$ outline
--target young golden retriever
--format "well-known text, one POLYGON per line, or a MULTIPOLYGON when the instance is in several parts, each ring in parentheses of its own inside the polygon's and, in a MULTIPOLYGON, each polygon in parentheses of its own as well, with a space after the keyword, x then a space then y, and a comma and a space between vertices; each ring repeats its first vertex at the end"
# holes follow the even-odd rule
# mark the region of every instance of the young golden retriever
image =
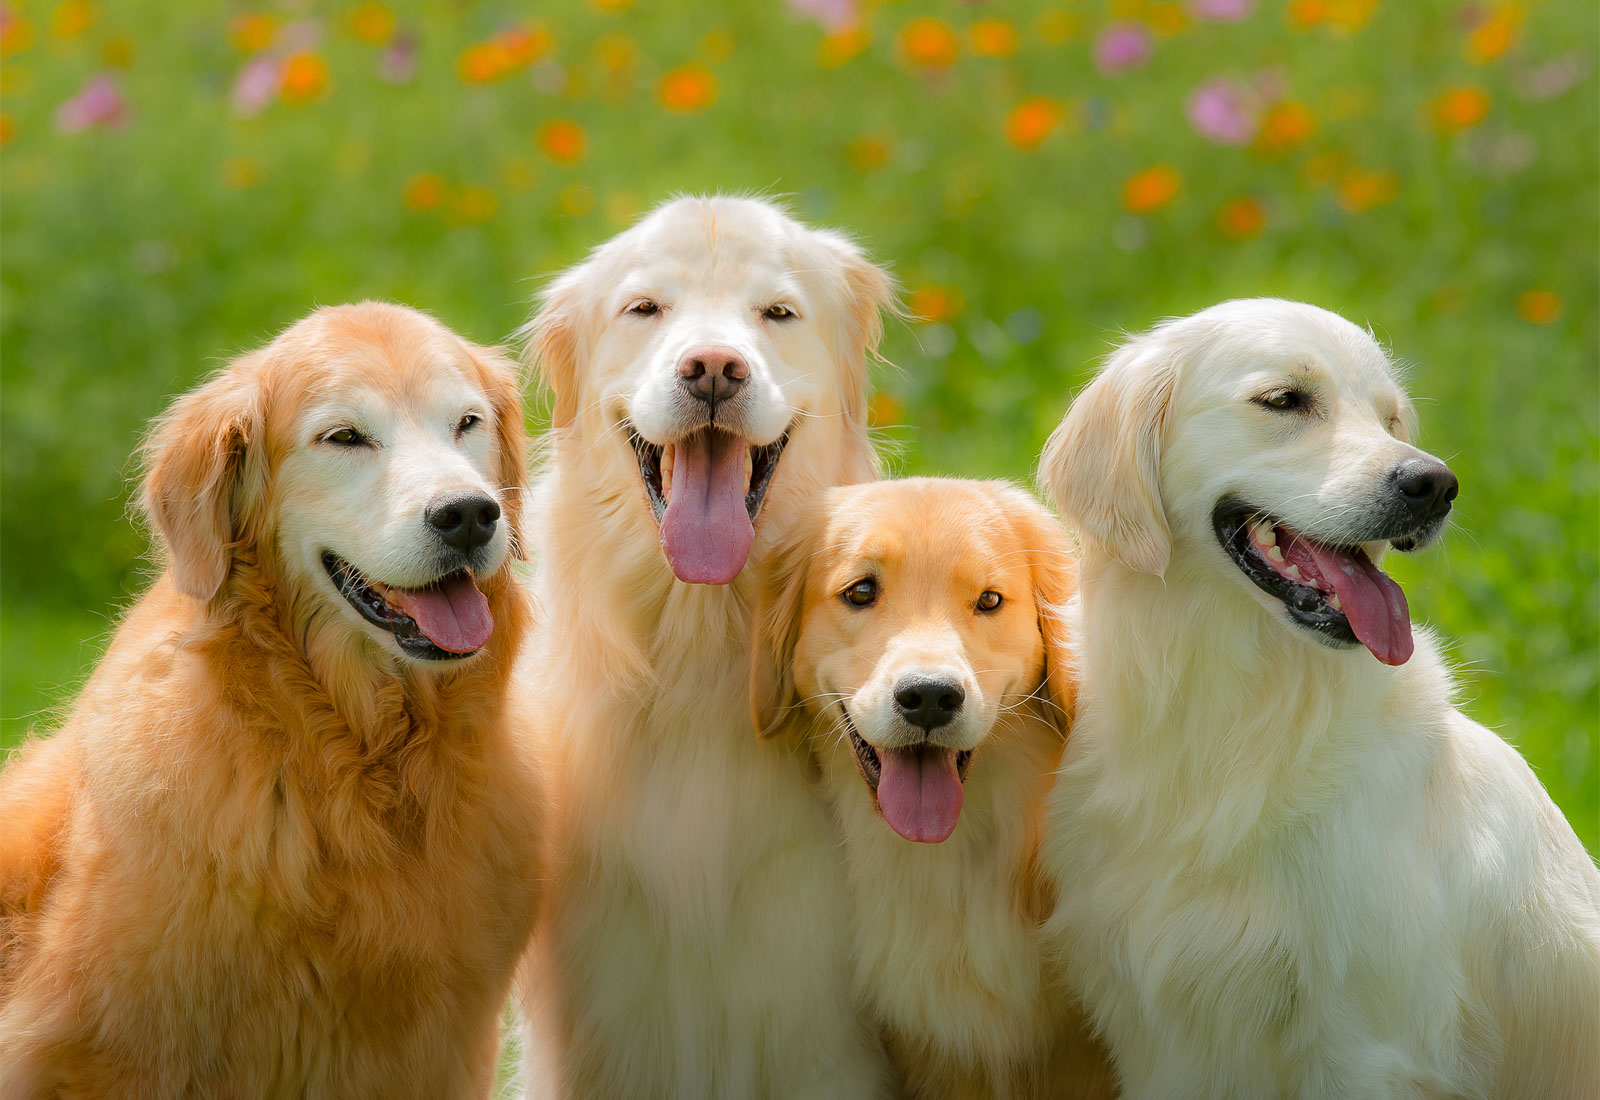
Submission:
POLYGON ((880 1047, 852 999, 844 874, 825 810, 809 786, 804 751, 757 742, 750 729, 747 693, 753 570, 808 500, 823 488, 875 475, 866 426, 866 359, 891 282, 841 235, 805 228, 762 201, 717 197, 669 202, 554 281, 532 326, 534 350, 555 400, 552 451, 536 487, 538 593, 551 623, 524 674, 539 699, 553 776, 552 873, 545 917, 522 989, 531 1027, 527 1084, 533 1094, 585 1098, 882 1096, 889 1077, 880 1047))
POLYGON ((166 549, 166 571, 129 612, 62 729, 25 749, 0 777, 0 1097, 460 1097, 485 1095, 493 1083, 500 1011, 533 922, 538 879, 535 776, 507 733, 509 675, 530 614, 506 564, 517 545, 525 444, 518 378, 510 364, 408 308, 371 303, 320 310, 176 402, 149 436, 142 505, 166 549))
POLYGON ((1073 711, 1074 686, 1061 611, 1074 589, 1074 569, 1067 540, 1056 521, 1023 491, 1001 482, 915 479, 837 488, 821 496, 782 551, 766 561, 751 685, 755 723, 765 735, 804 739, 816 756, 819 779, 840 826, 853 898, 857 986, 883 1036, 907 1095, 915 1098, 1109 1096, 1110 1065, 1054 982, 1041 946, 1039 924, 1052 904, 1035 866, 1043 803, 1073 711))
POLYGON ((1416 418, 1385 353, 1367 332, 1326 310, 1259 298, 1226 303, 1131 340, 1076 400, 1046 451, 1042 467, 1066 519, 1082 535, 1081 617, 1073 624, 1081 684, 1078 718, 1051 796, 1043 863, 1061 884, 1050 936, 1066 953, 1071 978, 1108 1041, 1128 1097, 1452 1097, 1580 1100, 1600 1091, 1600 873, 1516 750, 1453 707, 1453 684, 1431 636, 1413 631, 1404 593, 1378 566, 1385 551, 1424 547, 1445 525, 1458 485, 1452 472, 1412 444, 1416 418))

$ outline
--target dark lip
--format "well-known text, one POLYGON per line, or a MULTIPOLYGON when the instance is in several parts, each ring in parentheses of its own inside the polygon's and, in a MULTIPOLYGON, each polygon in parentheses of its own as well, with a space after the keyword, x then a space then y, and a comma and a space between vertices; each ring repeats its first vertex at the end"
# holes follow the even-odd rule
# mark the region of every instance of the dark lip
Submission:
MULTIPOLYGON (((752 523, 756 522, 780 459, 793 431, 793 425, 771 444, 750 446, 752 465, 751 481, 745 499, 747 513, 752 523)), ((660 465, 664 447, 645 440, 630 424, 624 422, 623 427, 635 452, 645 493, 655 522, 660 525, 668 503, 664 498, 660 465)), ((705 430, 713 425, 706 425, 694 430, 705 430)))
MULTIPOLYGON (((875 748, 864 740, 858 732, 847 708, 839 704, 858 770, 875 797, 881 777, 881 761, 875 748)), ((965 783, 975 749, 969 750, 958 750, 956 760, 959 779, 965 783)))
MULTIPOLYGON (((393 607, 372 587, 371 582, 352 565, 333 552, 325 550, 321 556, 322 563, 335 587, 350 605, 369 623, 394 635, 398 644, 407 655, 418 659, 444 661, 464 659, 477 653, 454 653, 440 648, 423 634, 414 619, 393 607)), ((436 582, 468 571, 460 569, 436 578, 436 582)))

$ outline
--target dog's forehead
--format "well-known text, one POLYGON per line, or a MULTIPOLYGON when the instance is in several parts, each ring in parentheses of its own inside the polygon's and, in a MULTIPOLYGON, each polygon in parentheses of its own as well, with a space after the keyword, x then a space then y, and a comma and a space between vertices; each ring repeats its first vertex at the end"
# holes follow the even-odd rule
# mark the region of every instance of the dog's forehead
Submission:
POLYGON ((1027 566, 1027 554, 1016 543, 1010 524, 995 499, 976 486, 934 479, 908 479, 848 487, 834 492, 826 547, 839 565, 869 562, 930 576, 948 576, 961 580, 993 577, 1027 566))
POLYGON ((323 342, 303 350, 286 368, 280 381, 295 399, 282 404, 297 408, 302 417, 339 410, 358 411, 374 417, 447 415, 464 407, 484 403, 485 396, 471 369, 471 359, 457 340, 421 332, 412 339, 345 339, 323 342))
POLYGON ((641 242, 642 247, 630 256, 626 279, 641 280, 653 286, 679 293, 737 294, 754 287, 766 292, 771 286, 784 280, 790 268, 785 241, 769 227, 746 225, 721 229, 680 219, 663 223, 641 242))
POLYGON ((1399 388, 1392 362, 1372 335, 1337 315, 1310 306, 1293 309, 1267 310, 1258 315, 1228 315, 1212 328, 1203 359, 1206 376, 1225 385, 1240 377, 1253 384, 1301 378, 1330 382, 1349 394, 1377 398, 1395 395, 1399 388))

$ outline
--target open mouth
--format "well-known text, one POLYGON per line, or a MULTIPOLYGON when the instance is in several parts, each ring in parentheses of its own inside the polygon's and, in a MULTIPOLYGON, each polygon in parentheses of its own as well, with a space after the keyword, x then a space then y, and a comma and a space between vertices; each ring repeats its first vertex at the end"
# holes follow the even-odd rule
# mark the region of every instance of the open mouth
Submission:
POLYGON ((857 767, 869 786, 882 817, 899 836, 915 842, 938 843, 948 838, 955 829, 964 797, 963 788, 974 752, 926 743, 894 749, 876 749, 861 737, 847 710, 840 705, 857 767))
POLYGON ((677 578, 690 583, 729 584, 745 566, 754 534, 754 526, 790 434, 786 432, 772 444, 754 446, 736 435, 708 425, 664 446, 653 444, 625 425, 636 456, 646 497, 660 531, 663 549, 677 578))
MULTIPOLYGON (((1375 564, 1360 545, 1338 546, 1318 542, 1254 507, 1235 501, 1222 501, 1214 510, 1213 521, 1220 543, 1244 575, 1259 588, 1283 603, 1293 621, 1338 645, 1363 645, 1385 664, 1401 665, 1411 657, 1414 647, 1406 598, 1399 586, 1375 564)), ((1403 549, 1414 541, 1396 538, 1394 545, 1403 549)))
POLYGON ((487 643, 495 626, 487 600, 465 568, 442 576, 423 588, 404 588, 382 584, 366 576, 347 561, 330 551, 324 551, 321 560, 336 589, 365 621, 394 635, 402 651, 412 657, 430 660, 457 660, 474 654, 487 643))

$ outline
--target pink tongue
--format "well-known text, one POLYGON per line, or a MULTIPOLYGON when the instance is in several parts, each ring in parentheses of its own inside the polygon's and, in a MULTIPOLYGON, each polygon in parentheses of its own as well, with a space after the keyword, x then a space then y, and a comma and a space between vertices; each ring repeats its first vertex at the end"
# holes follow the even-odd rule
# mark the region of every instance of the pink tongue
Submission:
POLYGON ((1345 551, 1322 546, 1304 539, 1295 539, 1287 556, 1291 560, 1301 552, 1309 556, 1319 577, 1332 586, 1357 639, 1385 664, 1397 666, 1405 663, 1414 651, 1407 601, 1401 588, 1375 565, 1362 550, 1345 551))
POLYGON ((677 442, 671 493, 659 533, 667 560, 677 578, 688 583, 729 584, 737 577, 746 564, 754 534, 745 503, 746 488, 745 461, 748 445, 733 435, 707 427, 677 442))
POLYGON ((928 843, 942 842, 954 831, 963 801, 963 787, 958 774, 955 750, 924 745, 909 749, 879 750, 880 774, 877 795, 882 816, 896 832, 907 840, 928 843))
POLYGON ((462 654, 474 652, 486 644, 492 634, 494 623, 486 598, 464 572, 424 589, 389 588, 386 598, 415 620, 422 633, 439 648, 448 652, 462 654))

